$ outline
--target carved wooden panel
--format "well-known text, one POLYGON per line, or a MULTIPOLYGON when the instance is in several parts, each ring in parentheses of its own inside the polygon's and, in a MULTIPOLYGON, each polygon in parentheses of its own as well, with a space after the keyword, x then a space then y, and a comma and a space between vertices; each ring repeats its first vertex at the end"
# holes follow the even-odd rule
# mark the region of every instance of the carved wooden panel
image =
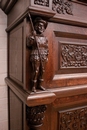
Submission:
MULTIPOLYGON (((74 73, 86 73, 87 71, 87 46, 87 42, 86 35, 78 34, 69 33, 65 33, 61 32, 63 31, 62 29, 60 32, 56 32, 54 33, 56 37, 55 40, 54 47, 55 51, 54 54, 55 60, 54 58, 54 63, 57 63, 53 65, 55 65, 55 72, 56 74, 60 74, 65 73, 63 74, 74 73)), ((73 28, 71 27, 73 32, 75 32, 77 28, 73 28)), ((68 25, 67 31, 70 31, 70 27, 68 25)), ((81 33, 81 31, 79 28, 79 33, 81 33)), ((64 29, 66 29, 65 27, 64 29)))
POLYGON ((63 44, 65 43, 60 43, 61 45, 61 56, 60 67, 63 68, 82 68, 86 67, 87 69, 87 45, 83 44, 85 43, 81 44, 74 44, 72 43, 68 44, 70 43, 63 44))
POLYGON ((64 13, 71 15, 72 15, 72 5, 71 1, 67 0, 53 0, 52 3, 52 7, 53 11, 55 11, 60 14, 66 14, 64 13))
POLYGON ((83 72, 81 73, 85 72, 86 74, 87 70, 86 72, 87 64, 87 45, 84 41, 84 43, 75 42, 74 40, 73 43, 71 38, 71 41, 65 40, 67 41, 60 41, 59 39, 58 43, 56 43, 55 59, 56 64, 55 65, 55 70, 56 70, 55 72, 56 74, 61 73, 79 73, 83 72))
POLYGON ((87 106, 79 108, 78 108, 66 110, 64 111, 59 111, 59 123, 60 121, 59 126, 59 130, 86 130, 87 128, 87 106))
POLYGON ((11 32, 9 36, 9 74, 10 78, 15 79, 13 80, 18 80, 19 82, 23 82, 23 27, 21 26, 19 27, 18 27, 11 32))
POLYGON ((34 4, 38 5, 45 6, 49 7, 49 0, 34 0, 34 4))

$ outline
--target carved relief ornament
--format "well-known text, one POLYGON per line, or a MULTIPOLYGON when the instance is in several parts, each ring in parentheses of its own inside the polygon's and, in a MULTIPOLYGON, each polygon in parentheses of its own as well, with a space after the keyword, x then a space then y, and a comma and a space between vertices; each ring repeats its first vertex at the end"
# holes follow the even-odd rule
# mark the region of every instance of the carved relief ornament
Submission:
POLYGON ((44 6, 49 7, 49 0, 34 0, 34 4, 44 6))
POLYGON ((41 6, 48 7, 51 5, 53 6, 51 7, 53 11, 54 11, 60 14, 67 14, 72 15, 73 14, 72 11, 72 2, 69 0, 51 0, 53 1, 47 0, 34 0, 34 4, 37 5, 41 6), (51 4, 49 3, 52 2, 51 4))
POLYGON ((87 67, 87 46, 86 45, 82 45, 68 44, 62 44, 61 47, 61 68, 76 68, 87 67))
POLYGON ((70 0, 53 0, 52 3, 52 10, 55 11, 60 14, 66 14, 64 13, 71 15, 72 15, 72 4, 70 0))
POLYGON ((59 112, 59 116, 60 120, 59 130, 86 130, 87 128, 87 106, 85 107, 76 109, 64 111, 62 112, 63 111, 59 112))
POLYGON ((31 77, 32 83, 32 92, 36 92, 37 88, 38 89, 45 91, 45 88, 43 87, 44 77, 45 70, 48 59, 49 50, 48 47, 48 40, 46 36, 43 35, 45 34, 43 34, 46 28, 47 28, 48 22, 40 17, 36 17, 36 18, 32 23, 32 20, 29 14, 29 17, 31 21, 32 28, 33 34, 28 37, 27 40, 27 47, 29 48, 31 47, 30 61, 32 68, 32 79, 31 77))
POLYGON ((26 110, 26 115, 27 123, 30 129, 31 130, 41 130, 41 126, 43 125, 43 121, 45 116, 45 112, 47 108, 47 106, 45 105, 39 105, 41 106, 28 107, 27 105, 26 110))

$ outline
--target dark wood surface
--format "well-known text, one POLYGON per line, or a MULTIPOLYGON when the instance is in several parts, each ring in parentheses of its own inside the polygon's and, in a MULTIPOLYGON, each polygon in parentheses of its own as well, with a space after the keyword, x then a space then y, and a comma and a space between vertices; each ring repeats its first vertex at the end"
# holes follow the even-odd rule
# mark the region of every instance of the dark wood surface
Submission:
MULTIPOLYGON (((29 124, 26 123, 26 105, 27 105, 29 112, 31 108, 35 110, 35 113, 39 109, 41 105, 47 105, 47 108, 43 122, 42 130, 74 130, 87 130, 87 122, 86 124, 87 118, 87 16, 87 6, 86 1, 74 0, 70 1, 69 8, 66 3, 61 4, 62 10, 61 9, 57 11, 58 3, 54 1, 49 1, 49 3, 37 2, 36 0, 28 1, 24 2, 24 0, 18 0, 17 2, 8 14, 8 26, 6 30, 8 34, 8 77, 6 78, 6 82, 10 90, 9 98, 9 102, 11 102, 11 98, 10 93, 14 96, 16 101, 20 102, 20 106, 19 108, 23 109, 22 114, 22 120, 21 117, 21 109, 20 112, 20 122, 24 121, 24 125, 22 129, 24 130, 28 130, 29 124), (30 60, 30 55, 31 51, 26 47, 27 37, 31 35, 31 25, 27 14, 29 9, 33 20, 37 15, 48 21, 48 26, 44 34, 48 39, 49 54, 45 72, 44 80, 44 86, 46 89, 46 91, 42 91, 38 90, 35 94, 31 92, 31 73, 32 75, 30 60), (23 103, 24 110, 21 105, 21 101, 23 103)), ((9 109, 11 114, 13 112, 9 109)), ((11 124, 11 117, 10 119, 10 126, 11 124)), ((11 106, 13 104, 10 104, 10 108, 11 106)), ((17 115, 17 111, 15 110, 15 111, 17 115)), ((13 103, 16 105, 16 102, 13 103)), ((21 130, 21 127, 18 129, 21 130)))

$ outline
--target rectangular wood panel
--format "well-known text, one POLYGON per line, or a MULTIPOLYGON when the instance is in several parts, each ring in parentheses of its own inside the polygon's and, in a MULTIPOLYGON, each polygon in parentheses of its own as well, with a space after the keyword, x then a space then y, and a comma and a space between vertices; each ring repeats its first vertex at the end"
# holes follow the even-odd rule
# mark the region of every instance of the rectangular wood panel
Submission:
POLYGON ((15 28, 10 34, 9 39, 9 74, 10 78, 14 79, 15 80, 19 80, 17 81, 23 83, 23 27, 21 26, 17 27, 16 26, 16 30, 15 28))
POLYGON ((86 35, 82 35, 80 34, 78 35, 66 33, 66 34, 62 32, 57 32, 59 33, 56 35, 56 33, 55 34, 57 37, 56 38, 54 45, 55 50, 54 55, 55 59, 54 57, 55 73, 58 74, 62 74, 77 73, 87 73, 87 59, 86 61, 87 57, 86 59, 87 55, 86 57, 87 53, 86 54, 87 50, 87 42, 86 35))
POLYGON ((10 125, 9 123, 10 130, 23 130, 23 112, 22 114, 23 110, 23 104, 21 100, 10 90, 9 91, 10 100, 9 98, 10 107, 9 105, 10 110, 10 114, 9 112, 10 116, 10 125))
POLYGON ((87 128, 87 106, 84 106, 82 107, 71 109, 68 110, 68 109, 64 111, 59 111, 58 115, 59 113, 59 130, 86 130, 87 128))

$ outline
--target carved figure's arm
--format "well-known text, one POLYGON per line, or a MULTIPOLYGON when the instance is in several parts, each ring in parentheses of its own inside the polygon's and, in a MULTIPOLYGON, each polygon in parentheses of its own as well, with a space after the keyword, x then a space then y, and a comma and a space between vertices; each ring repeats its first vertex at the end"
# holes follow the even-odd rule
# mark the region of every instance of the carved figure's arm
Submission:
POLYGON ((30 35, 27 39, 27 47, 29 47, 33 46, 33 45, 35 41, 35 39, 33 35, 31 37, 30 35))

